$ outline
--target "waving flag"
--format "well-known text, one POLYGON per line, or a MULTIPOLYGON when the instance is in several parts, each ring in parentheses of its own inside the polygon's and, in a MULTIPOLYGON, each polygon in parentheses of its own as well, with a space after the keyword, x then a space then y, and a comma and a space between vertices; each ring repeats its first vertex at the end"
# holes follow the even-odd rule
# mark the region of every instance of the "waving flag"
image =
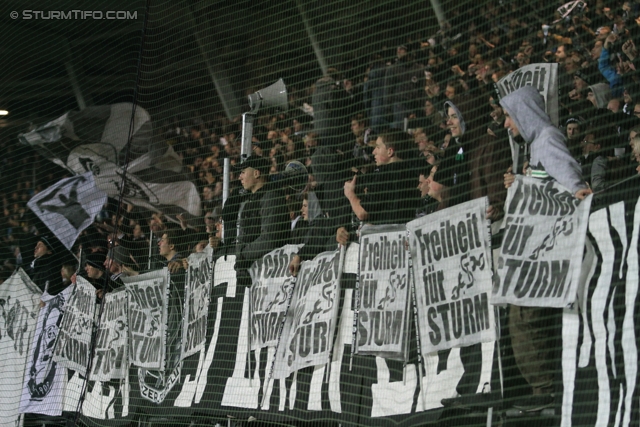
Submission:
POLYGON ((32 198, 27 205, 55 235, 67 249, 71 249, 79 234, 93 222, 95 217, 107 200, 107 194, 97 188, 92 173, 87 173, 62 180, 32 198))

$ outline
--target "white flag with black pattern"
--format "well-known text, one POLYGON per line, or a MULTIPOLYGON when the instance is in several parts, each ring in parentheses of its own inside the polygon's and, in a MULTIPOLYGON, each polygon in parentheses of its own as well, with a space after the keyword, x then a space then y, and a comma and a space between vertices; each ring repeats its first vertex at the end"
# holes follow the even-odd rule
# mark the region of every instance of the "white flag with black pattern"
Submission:
POLYGON ((107 194, 96 187, 92 172, 64 179, 55 184, 32 198, 27 205, 54 234, 67 249, 71 249, 79 234, 92 223, 107 200, 107 194))

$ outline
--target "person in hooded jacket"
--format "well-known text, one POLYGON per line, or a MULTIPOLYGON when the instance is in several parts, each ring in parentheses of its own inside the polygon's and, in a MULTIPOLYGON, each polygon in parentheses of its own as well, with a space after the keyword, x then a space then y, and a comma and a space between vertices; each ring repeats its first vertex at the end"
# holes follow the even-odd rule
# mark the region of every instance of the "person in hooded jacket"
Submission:
MULTIPOLYGON (((573 193, 577 199, 583 200, 591 192, 582 177, 580 165, 568 150, 564 134, 552 124, 550 117, 546 114, 544 99, 536 89, 530 86, 525 86, 504 97, 500 102, 505 111, 505 125, 513 138, 522 138, 530 147, 529 167, 527 174, 540 179, 554 179, 573 193)), ((538 307, 524 307, 511 305, 509 311, 509 328, 515 362, 524 378, 531 387, 532 395, 515 402, 512 407, 527 412, 542 410, 554 404, 554 381, 557 369, 556 350, 558 318, 562 311, 556 308, 538 307)), ((504 178, 505 187, 510 187, 515 179, 509 171, 504 178)))
POLYGON ((447 116, 447 125, 451 133, 453 141, 447 148, 440 169, 448 174, 448 180, 442 183, 449 188, 451 206, 473 199, 488 196, 490 204, 487 211, 487 217, 491 220, 496 220, 502 217, 506 193, 498 176, 505 170, 509 157, 505 150, 509 146, 506 142, 487 134, 484 118, 489 116, 484 114, 486 106, 477 98, 466 100, 455 98, 450 101, 446 101, 444 105, 447 116))
MULTIPOLYGON (((471 199, 473 187, 476 197, 483 197, 489 194, 481 179, 471 180, 479 174, 473 168, 480 168, 479 161, 490 162, 500 164, 494 156, 481 149, 483 144, 493 144, 494 140, 487 140, 486 126, 483 118, 489 117, 484 108, 489 106, 480 102, 478 98, 471 98, 467 100, 457 97, 443 103, 447 117, 447 125, 452 137, 450 142, 446 149, 442 160, 436 169, 438 177, 437 184, 444 186, 447 190, 446 207, 451 207, 465 202, 471 199)), ((481 344, 476 344, 460 348, 460 357, 465 370, 465 375, 461 378, 456 387, 456 396, 449 398, 442 399, 441 403, 446 407, 466 407, 473 406, 476 398, 477 385, 480 378, 480 371, 473 366, 479 366, 481 359, 481 344)), ((502 211, 502 204, 497 203, 487 208, 487 218, 496 219, 502 211)), ((438 352, 441 363, 447 360, 449 355, 449 350, 438 352)), ((496 166, 488 165, 489 169, 496 166)), ((490 200, 497 200, 491 196, 490 200)))
POLYGON ((606 109, 609 101, 612 98, 610 89, 608 85, 604 83, 598 83, 588 87, 587 92, 587 99, 593 104, 595 108, 602 109, 606 109))

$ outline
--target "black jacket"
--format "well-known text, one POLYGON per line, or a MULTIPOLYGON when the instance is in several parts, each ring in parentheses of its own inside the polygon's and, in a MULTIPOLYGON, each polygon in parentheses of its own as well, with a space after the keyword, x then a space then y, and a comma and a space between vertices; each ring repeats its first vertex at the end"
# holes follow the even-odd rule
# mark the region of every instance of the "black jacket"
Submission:
POLYGON ((62 285, 61 272, 61 268, 62 264, 57 256, 53 254, 47 254, 39 258, 33 260, 27 271, 30 278, 39 289, 43 291, 47 289, 50 294, 54 295, 63 289, 59 287, 62 285))
POLYGON ((274 184, 269 183, 255 192, 247 195, 240 205, 238 212, 238 234, 236 238, 236 270, 247 270, 254 261, 285 243, 290 234, 290 220, 287 210, 283 191, 274 184))

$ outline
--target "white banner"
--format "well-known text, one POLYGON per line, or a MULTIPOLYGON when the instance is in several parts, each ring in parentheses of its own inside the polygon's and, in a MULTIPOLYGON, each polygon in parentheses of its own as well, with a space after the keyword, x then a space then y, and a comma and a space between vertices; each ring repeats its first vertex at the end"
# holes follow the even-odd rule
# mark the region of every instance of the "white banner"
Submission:
POLYGON ((292 278, 288 268, 291 259, 298 251, 302 245, 286 245, 267 254, 260 260, 254 263, 249 271, 252 279, 251 296, 251 351, 268 346, 275 347, 278 341, 278 332, 286 314, 287 306, 292 290, 292 278))
POLYGON ((571 192, 554 181, 542 181, 538 179, 517 175, 514 183, 509 189, 505 206, 506 215, 504 236, 496 268, 498 276, 491 300, 493 304, 510 304, 524 306, 553 307, 565 307, 574 302, 580 273, 589 212, 592 196, 581 202, 573 196, 571 192))
POLYGON ((338 251, 321 253, 312 260, 303 262, 300 269, 280 342, 277 351, 273 377, 277 379, 286 378, 290 373, 306 367, 327 364, 332 348, 333 333, 336 325, 340 293, 341 262, 344 251, 338 251))
POLYGON ((24 374, 24 385, 20 405, 20 413, 35 413, 53 416, 58 416, 62 413, 64 390, 66 379, 66 369, 53 360, 53 355, 58 334, 58 326, 64 313, 65 307, 73 290, 73 286, 69 286, 54 297, 46 293, 42 295, 41 300, 46 304, 40 310, 38 317, 36 329, 30 351, 29 359, 24 374))
POLYGON ((401 360, 405 359, 407 316, 409 288, 408 283, 408 252, 406 248, 407 238, 406 225, 383 225, 377 226, 367 225, 360 232, 360 256, 359 301, 356 344, 358 353, 401 360))
POLYGON ((496 85, 501 98, 518 89, 525 86, 532 86, 537 89, 544 99, 547 113, 550 117, 555 126, 559 125, 558 75, 558 63, 537 63, 523 66, 510 73, 498 81, 496 85))
POLYGON ((93 320, 95 316, 95 288, 85 278, 78 276, 73 293, 63 316, 54 353, 54 359, 60 366, 80 372, 84 376, 89 363, 90 351, 93 327, 93 320))
POLYGON ((415 282, 420 335, 423 357, 438 350, 469 346, 482 342, 494 341, 496 337, 493 307, 488 303, 492 285, 492 271, 489 223, 486 218, 487 198, 473 200, 432 214, 407 223, 409 234, 415 282))
POLYGON ((213 266, 212 262, 213 250, 208 244, 204 252, 191 254, 188 259, 188 268, 186 278, 184 310, 181 352, 181 360, 203 349, 206 337, 209 305, 212 286, 212 278, 213 266))
POLYGON ((166 342, 167 314, 168 288, 169 278, 168 268, 159 270, 132 277, 121 278, 125 284, 128 295, 129 354, 131 364, 143 368, 164 370, 166 342))
POLYGON ((0 353, 3 357, 0 357, 0 427, 15 427, 19 414, 20 398, 22 393, 24 373, 29 351, 29 347, 35 331, 41 292, 37 286, 32 282, 24 271, 20 268, 13 273, 0 287, 0 353))
POLYGON ((127 309, 128 305, 126 289, 122 287, 106 294, 103 300, 103 310, 96 336, 94 357, 90 377, 91 381, 106 381, 125 378, 128 374, 128 326, 127 309))
POLYGON ((67 249, 71 249, 79 234, 90 225, 107 201, 107 194, 96 187, 92 172, 84 174, 62 180, 31 198, 27 205, 54 234, 67 249))

